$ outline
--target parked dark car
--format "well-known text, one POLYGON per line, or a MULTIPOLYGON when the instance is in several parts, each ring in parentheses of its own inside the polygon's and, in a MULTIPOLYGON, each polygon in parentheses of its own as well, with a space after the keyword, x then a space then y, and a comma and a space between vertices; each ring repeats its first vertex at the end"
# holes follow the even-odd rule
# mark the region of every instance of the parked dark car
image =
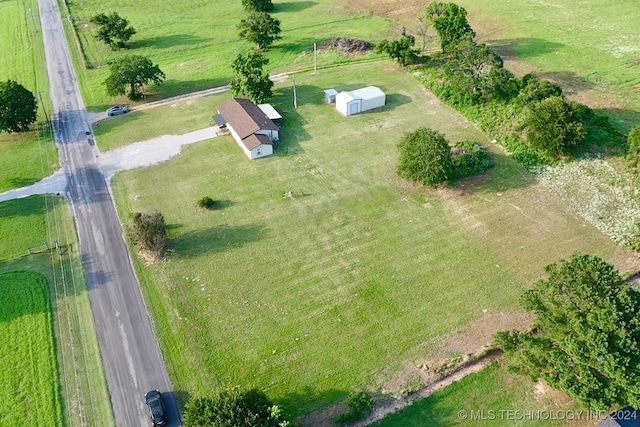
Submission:
POLYGON ((148 408, 152 423, 152 427, 162 426, 166 425, 167 419, 166 414, 162 400, 162 394, 157 390, 152 390, 147 392, 145 396, 145 402, 148 408))
POLYGON ((130 110, 128 106, 124 105, 116 105, 118 106, 113 106, 106 110, 107 116, 111 116, 128 113, 130 110))

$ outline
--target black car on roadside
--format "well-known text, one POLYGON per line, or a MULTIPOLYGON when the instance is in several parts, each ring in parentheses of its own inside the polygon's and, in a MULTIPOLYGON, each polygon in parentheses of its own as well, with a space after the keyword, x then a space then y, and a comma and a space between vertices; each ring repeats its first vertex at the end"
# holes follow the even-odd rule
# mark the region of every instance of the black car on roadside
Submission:
POLYGON ((149 411, 153 427, 163 426, 166 425, 167 419, 166 414, 163 403, 161 393, 157 390, 152 390, 147 392, 145 396, 145 402, 149 411))

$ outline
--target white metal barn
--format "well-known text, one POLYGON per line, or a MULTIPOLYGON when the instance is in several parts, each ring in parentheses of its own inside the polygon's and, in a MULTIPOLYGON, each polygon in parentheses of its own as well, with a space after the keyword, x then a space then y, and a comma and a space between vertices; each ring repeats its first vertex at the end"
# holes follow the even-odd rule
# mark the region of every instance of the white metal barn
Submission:
POLYGON ((370 86, 352 91, 345 91, 341 92, 336 95, 336 109, 345 116, 353 115, 365 111, 384 106, 386 101, 386 95, 381 89, 375 86, 370 86))

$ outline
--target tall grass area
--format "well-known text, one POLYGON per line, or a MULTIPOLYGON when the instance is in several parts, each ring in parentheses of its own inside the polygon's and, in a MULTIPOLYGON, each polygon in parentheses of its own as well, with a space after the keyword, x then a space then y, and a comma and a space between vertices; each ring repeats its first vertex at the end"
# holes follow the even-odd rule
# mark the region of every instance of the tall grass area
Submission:
POLYGON ((488 313, 517 310, 517 296, 546 265, 577 250, 595 250, 608 260, 623 255, 614 243, 570 214, 562 203, 533 182, 519 166, 491 146, 498 164, 492 174, 460 193, 455 189, 441 194, 430 190, 406 188, 396 177, 396 143, 402 133, 424 125, 439 129, 454 141, 470 138, 487 144, 484 136, 450 109, 442 105, 404 72, 385 62, 296 75, 299 109, 293 109, 291 85, 278 85, 273 103, 285 118, 276 156, 250 162, 229 135, 185 147, 183 154, 162 165, 121 173, 114 178, 113 189, 122 220, 131 212, 153 207, 163 213, 171 231, 168 259, 146 267, 141 259, 135 263, 175 389, 197 397, 227 385, 258 386, 297 416, 334 401, 356 387, 380 385, 380 372, 399 369, 403 364, 424 355, 437 338, 488 313), (387 107, 348 118, 341 116, 333 106, 322 104, 322 88, 351 89, 372 83, 387 92, 387 107), (196 201, 205 195, 219 201, 220 210, 206 211, 196 209, 196 201), (290 189, 294 199, 282 197, 290 189))
MULTIPOLYGON (((164 97, 227 84, 232 75, 231 64, 237 53, 244 52, 253 47, 238 37, 237 25, 245 15, 240 2, 232 0, 212 2, 178 2, 166 0, 136 3, 117 1, 106 2, 97 0, 75 1, 68 2, 82 48, 91 69, 78 71, 85 101, 89 108, 102 109, 113 100, 107 96, 102 82, 108 75, 107 61, 126 54, 142 55, 151 58, 166 73, 166 82, 149 95, 164 97), (113 11, 128 20, 138 33, 132 37, 129 49, 114 52, 93 37, 96 28, 88 22, 94 14, 113 11)), ((363 15, 348 14, 337 0, 320 0, 295 2, 274 2, 273 17, 281 21, 282 37, 266 54, 270 61, 267 70, 275 71, 293 67, 298 68, 313 68, 313 44, 338 36, 360 37, 369 40, 381 40, 387 33, 390 24, 387 20, 367 14, 363 15)), ((319 66, 347 60, 343 55, 320 55, 319 66)))
POLYGON ((48 341, 39 333, 29 331, 24 324, 9 328, 4 326, 0 333, 5 344, 13 343, 30 346, 33 357, 17 350, 17 346, 3 346, 21 360, 17 362, 4 355, 0 358, 3 380, 13 381, 14 366, 18 368, 24 377, 24 387, 18 389, 12 384, 2 386, 2 405, 11 405, 11 410, 0 410, 0 425, 110 426, 114 424, 87 292, 77 246, 74 226, 69 206, 60 197, 45 195, 0 203, 0 233, 3 237, 0 247, 0 283, 3 277, 18 277, 19 281, 11 286, 25 286, 21 292, 0 285, 3 321, 12 316, 24 323, 28 319, 38 319, 43 316, 48 320, 48 341), (38 307, 30 296, 36 292, 29 285, 34 282, 47 305, 38 307), (38 378, 37 391, 27 388, 32 377, 38 378), (50 375, 46 375, 47 363, 54 365, 50 375), (29 399, 15 403, 26 394, 29 399), (28 248, 32 248, 34 254, 28 256, 28 248), (49 402, 55 402, 56 408, 50 408, 49 402))
POLYGON ((37 1, 21 0, 0 1, 0 14, 2 21, 0 28, 0 45, 5 47, 0 58, 0 81, 15 80, 34 94, 38 103, 38 123, 33 125, 31 130, 17 134, 0 133, 0 192, 35 182, 52 173, 57 167, 56 148, 50 133, 43 131, 45 119, 45 108, 50 114, 51 108, 48 92, 48 86, 40 28, 37 1), (40 92, 44 105, 40 100, 40 92))
POLYGON ((62 410, 58 382, 58 376, 55 353, 50 295, 46 278, 38 273, 23 271, 15 271, 8 273, 0 274, 0 320, 2 324, 0 336, 4 344, 0 350, 0 365, 3 373, 0 380, 0 424, 5 425, 36 426, 58 426, 62 424, 62 410))
POLYGON ((533 383, 507 373, 505 368, 496 362, 482 371, 468 376, 394 414, 389 415, 382 420, 370 425, 374 427, 413 427, 492 426, 501 425, 534 427, 539 426, 564 426, 570 424, 562 417, 566 414, 570 417, 579 414, 584 414, 580 426, 590 425, 585 412, 571 404, 568 398, 560 401, 535 391, 533 383), (543 416, 553 415, 555 419, 539 419, 525 418, 523 414, 539 414, 543 416))

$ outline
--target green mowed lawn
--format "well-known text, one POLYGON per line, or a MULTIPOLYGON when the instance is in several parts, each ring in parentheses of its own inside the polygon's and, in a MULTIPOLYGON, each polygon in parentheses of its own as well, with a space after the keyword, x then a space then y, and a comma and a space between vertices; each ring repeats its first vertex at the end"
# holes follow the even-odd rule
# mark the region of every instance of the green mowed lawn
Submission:
POLYGON ((0 234, 2 237, 2 243, 0 246, 0 261, 4 261, 28 254, 28 249, 45 245, 47 242, 45 215, 48 209, 52 207, 46 196, 32 196, 27 198, 8 201, 0 203, 0 234))
MULTIPOLYGON (((68 3, 89 65, 94 68, 85 71, 79 70, 85 102, 89 108, 101 109, 114 100, 106 95, 102 82, 108 75, 108 70, 105 66, 109 60, 128 54, 144 55, 157 63, 166 75, 166 80, 160 89, 162 97, 227 84, 232 75, 231 64, 237 53, 247 51, 252 46, 238 37, 237 24, 246 16, 240 2, 228 0, 213 2, 177 2, 168 0, 133 3, 113 0, 107 1, 88 0, 68 3), (130 49, 114 52, 94 38, 95 28, 88 20, 97 13, 111 13, 113 10, 128 20, 137 31, 131 40, 130 49)), ((386 20, 369 14, 359 15, 348 14, 339 1, 331 0, 294 2, 274 2, 273 17, 281 21, 282 37, 266 54, 270 61, 267 70, 277 70, 286 67, 313 67, 313 44, 338 36, 360 37, 369 40, 380 40, 387 34, 390 23, 386 20)), ((346 58, 340 55, 324 55, 319 65, 337 61, 344 62, 346 58)))
POLYGON ((508 374, 503 366, 495 362, 477 374, 472 374, 460 380, 396 413, 389 415, 382 420, 371 425, 377 427, 419 427, 484 426, 560 426, 567 425, 566 418, 578 418, 584 413, 581 426, 588 425, 586 412, 574 406, 566 398, 561 401, 535 391, 533 383, 526 379, 508 374))
POLYGON ((3 345, 0 351, 0 365, 2 372, 0 379, 0 424, 10 426, 59 426, 63 424, 62 409, 54 342, 50 294, 46 278, 38 273, 23 270, 0 274, 0 320, 2 324, 0 335, 3 345))
POLYGON ((380 372, 425 355, 434 339, 489 313, 517 310, 517 297, 531 279, 541 276, 543 266, 578 249, 594 251, 609 259, 620 254, 615 244, 576 218, 561 202, 533 183, 523 170, 494 149, 498 166, 486 179, 452 190, 411 189, 395 177, 396 144, 402 132, 429 125, 446 133, 451 140, 470 139, 487 142, 483 135, 421 88, 418 82, 388 63, 384 62, 296 76, 299 108, 294 111, 290 85, 278 86, 274 103, 284 116, 281 140, 276 156, 250 162, 229 135, 185 147, 183 154, 162 165, 118 174, 112 184, 121 215, 151 207, 163 213, 171 230, 167 259, 146 267, 139 259, 137 266, 175 389, 193 396, 211 393, 219 387, 237 384, 259 387, 296 415, 334 401, 356 387, 377 386, 380 372), (350 89, 370 84, 379 85, 388 95, 386 108, 347 118, 322 102, 323 88, 350 89), (197 210, 196 201, 205 195, 219 201, 220 209, 212 211, 197 210), (295 199, 282 197, 290 189, 295 199))
POLYGON ((82 267, 77 250, 75 231, 70 208, 61 197, 49 195, 31 197, 0 203, 0 293, 0 317, 4 323, 0 335, 4 344, 0 359, 3 376, 0 409, 0 425, 108 426, 114 423, 82 267), (54 248, 57 241, 59 251, 46 251, 45 243, 54 248), (27 256, 29 248, 40 251, 36 254, 27 256))
MULTIPOLYGON (((45 121, 45 116, 39 93, 40 90, 46 107, 50 112, 51 106, 48 95, 48 86, 40 28, 37 2, 10 0, 0 2, 0 14, 2 21, 0 28, 0 45, 11 47, 5 49, 0 57, 0 81, 13 80, 19 83, 32 92, 38 101, 39 109, 38 113, 40 121, 45 121)), ((0 133, 0 192, 35 182, 52 173, 57 167, 56 150, 52 140, 41 133, 38 124, 33 124, 32 130, 18 134, 0 133)))

